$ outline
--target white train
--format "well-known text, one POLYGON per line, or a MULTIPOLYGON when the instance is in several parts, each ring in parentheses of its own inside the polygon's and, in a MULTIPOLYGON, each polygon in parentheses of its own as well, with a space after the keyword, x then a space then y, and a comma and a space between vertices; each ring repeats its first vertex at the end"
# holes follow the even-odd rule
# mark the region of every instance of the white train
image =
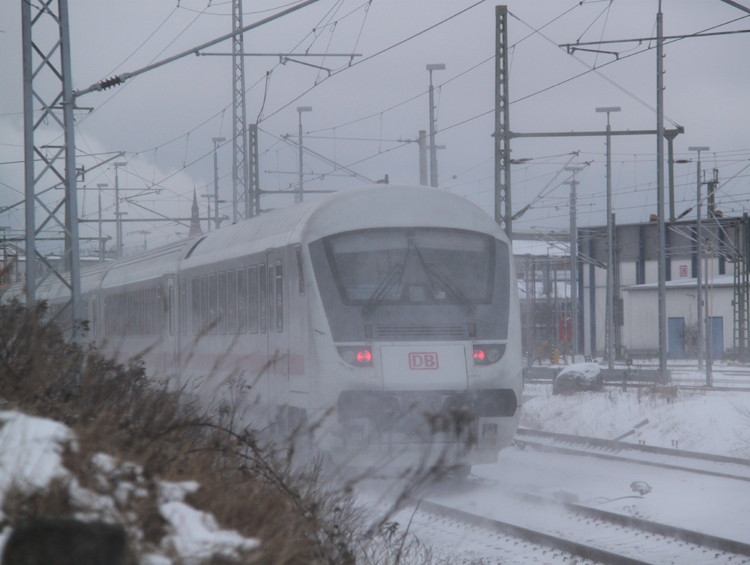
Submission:
MULTIPOLYGON (((424 463, 462 467, 497 461, 498 451, 510 443, 517 429, 522 393, 522 379, 519 308, 511 250, 507 236, 485 212, 463 198, 431 188, 393 185, 377 185, 337 192, 327 198, 268 213, 197 238, 182 241, 85 271, 81 277, 85 319, 89 320, 89 338, 124 360, 141 355, 149 372, 222 412, 232 410, 253 427, 280 438, 316 422, 315 445, 337 463, 359 466, 424 463)), ((66 288, 50 279, 37 292, 56 311, 66 300, 66 288)), ((7 289, 2 299, 23 298, 20 285, 7 289)))

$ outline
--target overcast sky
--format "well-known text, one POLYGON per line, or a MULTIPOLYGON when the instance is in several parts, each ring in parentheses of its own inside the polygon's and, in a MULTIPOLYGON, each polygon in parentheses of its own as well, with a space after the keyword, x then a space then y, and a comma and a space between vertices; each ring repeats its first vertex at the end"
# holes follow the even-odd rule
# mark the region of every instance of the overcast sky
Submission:
MULTIPOLYGON (((431 0, 324 0, 245 34, 246 52, 359 53, 350 69, 348 58, 303 59, 328 71, 268 57, 246 58, 247 121, 259 123, 261 188, 274 191, 296 185, 297 152, 279 138, 297 132, 297 105, 313 106, 303 117, 306 146, 376 181, 387 173, 392 183, 419 183, 418 152, 413 140, 421 129, 428 129, 427 63, 446 63, 446 70, 435 72, 438 139, 440 185, 493 211, 493 164, 495 3, 483 2, 450 19, 476 2, 431 0), (421 34, 381 54, 377 53, 417 34, 421 34)), ((511 130, 518 132, 602 130, 607 117, 594 111, 597 106, 622 106, 622 112, 612 115, 612 129, 656 129, 656 86, 654 41, 657 0, 526 0, 509 2, 511 130), (618 55, 578 52, 571 57, 559 43, 646 37, 643 43, 621 43, 601 47, 618 55)), ((112 152, 124 151, 127 164, 120 186, 160 189, 160 193, 139 197, 137 203, 169 215, 188 215, 194 187, 200 196, 213 181, 212 137, 231 137, 231 58, 190 56, 105 91, 79 97, 77 113, 76 143, 80 162, 89 168, 112 152)), ((749 198, 750 120, 746 94, 750 89, 750 33, 670 41, 665 48, 665 125, 682 124, 686 132, 674 141, 677 159, 692 158, 688 146, 711 146, 703 158, 706 169, 718 168, 721 179, 728 180, 716 200, 726 215, 741 214, 749 198)), ((191 0, 131 0, 124 2, 69 0, 74 88, 78 89, 198 45, 231 31, 231 1, 191 0)), ((592 162, 580 175, 579 226, 603 224, 605 216, 604 138, 514 139, 513 159, 532 159, 513 168, 513 209, 519 210, 548 186, 546 193, 513 227, 520 230, 566 228, 568 221, 566 173, 552 179, 565 164, 592 162)), ((23 192, 21 34, 20 1, 6 1, 0 7, 0 206, 20 200, 23 192)), ((644 221, 656 210, 655 137, 616 137, 613 142, 613 201, 619 224, 644 221)), ((665 35, 750 29, 749 15, 718 0, 664 0, 665 35)), ((694 163, 677 165, 676 213, 694 204, 696 175, 694 163)), ((172 224, 126 224, 125 233, 150 230, 151 246, 185 235, 186 228, 172 224)), ((245 25, 290 5, 287 0, 244 1, 245 25)), ((359 186, 363 180, 336 176, 309 177, 305 188, 320 190, 359 186)), ((231 143, 219 149, 221 198, 231 202, 231 143)), ((114 185, 113 169, 105 166, 87 174, 82 186, 114 185)), ((83 218, 97 217, 96 192, 80 191, 79 204, 83 218)), ((0 225, 22 228, 23 209, 0 215, 0 225)), ((332 172, 331 166, 306 156, 305 171, 321 175, 332 172)), ((292 196, 264 196, 263 209, 293 205, 292 196)), ((125 241, 132 250, 143 243, 143 234, 131 233, 125 241)), ((144 209, 126 203, 129 218, 148 216, 144 209)), ((112 195, 104 193, 104 217, 113 217, 112 195)), ((207 50, 216 53, 231 52, 230 41, 207 50)), ((81 236, 96 236, 92 224, 82 226, 81 236)), ((231 216, 229 203, 221 211, 231 216)), ((83 243, 84 253, 95 244, 83 243)))

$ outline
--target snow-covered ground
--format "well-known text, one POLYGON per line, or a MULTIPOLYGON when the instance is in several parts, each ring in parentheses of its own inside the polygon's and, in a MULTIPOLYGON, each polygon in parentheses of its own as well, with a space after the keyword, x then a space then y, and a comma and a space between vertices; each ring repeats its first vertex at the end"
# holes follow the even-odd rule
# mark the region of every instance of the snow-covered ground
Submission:
MULTIPOLYGON (((474 466, 472 477, 463 484, 444 484, 433 487, 425 495, 430 500, 476 514, 534 528, 540 526, 539 511, 518 499, 517 494, 529 493, 549 498, 561 497, 607 510, 750 543, 750 483, 662 468, 569 455, 543 453, 511 447, 500 453, 498 464, 474 466), (641 497, 630 488, 633 481, 645 481, 653 490, 641 497)), ((628 431, 648 418, 649 423, 640 427, 626 441, 734 456, 750 458, 750 392, 688 390, 655 393, 646 388, 624 391, 608 388, 601 392, 590 392, 553 397, 551 384, 526 386, 521 424, 525 427, 611 439, 628 431)), ((444 520, 432 520, 407 508, 394 517, 405 528, 411 519, 410 531, 432 546, 435 556, 452 563, 558 563, 562 557, 525 546, 504 543, 501 536, 444 520)), ((364 500, 373 501, 389 487, 381 485, 371 485, 363 495, 364 500)))
POLYGON ((533 429, 611 439, 627 432, 647 418, 648 422, 623 441, 666 447, 676 447, 687 450, 750 458, 750 392, 688 390, 682 389, 664 392, 653 392, 648 388, 630 389, 626 391, 608 388, 602 392, 586 392, 568 396, 552 395, 552 385, 526 385, 521 425, 533 429))

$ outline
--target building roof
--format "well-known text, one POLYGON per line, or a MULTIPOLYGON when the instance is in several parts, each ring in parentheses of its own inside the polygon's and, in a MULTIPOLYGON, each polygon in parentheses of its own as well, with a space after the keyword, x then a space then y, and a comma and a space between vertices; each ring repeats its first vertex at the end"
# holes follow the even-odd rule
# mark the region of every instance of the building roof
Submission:
MULTIPOLYGON (((734 275, 719 275, 715 276, 711 276, 707 284, 704 280, 703 285, 708 284, 709 287, 730 287, 734 286, 734 275)), ((696 278, 683 278, 675 280, 666 281, 666 289, 685 288, 695 288, 697 285, 696 278)), ((653 282, 639 285, 623 286, 621 290, 630 291, 645 291, 658 289, 658 282, 653 282)))

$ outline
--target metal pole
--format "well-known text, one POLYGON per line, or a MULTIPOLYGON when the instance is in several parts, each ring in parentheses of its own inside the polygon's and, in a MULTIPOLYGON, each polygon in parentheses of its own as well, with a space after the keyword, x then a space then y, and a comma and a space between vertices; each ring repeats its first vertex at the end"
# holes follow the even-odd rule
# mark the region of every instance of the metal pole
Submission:
POLYGON ((697 168, 696 172, 697 176, 696 184, 697 204, 696 227, 696 283, 697 329, 697 347, 698 371, 702 370, 703 366, 703 351, 704 347, 703 338, 703 306, 701 265, 702 261, 702 243, 701 239, 702 231, 702 202, 701 189, 702 185, 701 174, 701 151, 708 151, 709 147, 702 147, 689 147, 689 151, 697 151, 697 168))
POLYGON ((675 195, 674 191, 675 187, 674 180, 674 160, 673 143, 674 139, 679 132, 675 130, 670 130, 665 133, 668 145, 668 171, 669 195, 670 223, 675 223, 675 195))
POLYGON ((298 187, 295 196, 295 203, 303 202, 304 194, 303 151, 303 140, 302 117, 302 113, 312 111, 312 107, 308 106, 301 106, 297 108, 299 118, 298 141, 298 175, 299 173, 298 187))
POLYGON ((66 193, 65 212, 66 234, 65 248, 66 266, 70 274, 72 313, 72 341, 79 344, 82 339, 82 329, 81 325, 82 315, 80 265, 80 250, 79 241, 77 195, 77 175, 75 153, 75 125, 73 111, 75 104, 72 85, 72 71, 70 47, 70 37, 68 7, 67 0, 59 0, 61 46, 60 55, 61 59, 63 94, 62 102, 64 121, 65 167, 65 189, 66 193))
POLYGON ((659 240, 658 280, 658 318, 659 340, 659 369, 663 377, 667 371, 667 325, 666 302, 666 243, 664 189, 664 140, 663 77, 663 16, 661 6, 661 0, 659 0, 657 19, 657 47, 656 51, 657 91, 656 95, 657 101, 657 209, 659 240))
POLYGON ((577 294, 578 286, 578 259, 577 216, 577 186, 576 173, 580 171, 584 167, 566 167, 566 170, 573 172, 573 178, 569 183, 571 188, 570 193, 570 265, 571 273, 570 277, 571 285, 571 312, 572 334, 573 344, 571 352, 573 356, 578 355, 579 339, 578 316, 578 298, 577 294))
POLYGON ((419 130, 419 134, 417 140, 419 152, 419 165, 420 185, 424 186, 428 186, 427 158, 426 135, 426 130, 419 130))
POLYGON ((596 108, 596 112, 605 112, 607 116, 606 137, 606 196, 607 218, 607 239, 608 257, 606 279, 606 314, 605 347, 609 371, 614 369, 614 270, 614 240, 612 216, 612 192, 611 169, 611 136, 610 113, 621 111, 621 107, 602 107, 596 108))
POLYGON ((221 221, 219 216, 218 201, 219 203, 218 182, 218 161, 217 152, 218 144, 222 143, 227 140, 223 137, 213 137, 212 141, 214 144, 214 189, 215 215, 215 227, 218 231, 221 221))
POLYGON ((533 284, 530 280, 531 254, 527 254, 525 261, 525 285, 526 321, 526 331, 527 367, 531 367, 533 363, 532 350, 532 326, 533 322, 532 307, 532 301, 531 297, 533 292, 533 284))
POLYGON ((508 33, 508 13, 507 6, 495 6, 496 24, 495 80, 495 126, 493 134, 495 138, 495 177, 494 181, 495 195, 495 220, 505 231, 509 239, 512 240, 512 221, 510 143, 512 136, 510 131, 509 112, 508 33))
POLYGON ((116 230, 116 245, 115 258, 121 258, 123 254, 122 228, 120 207, 119 188, 119 167, 127 165, 123 162, 114 162, 115 172, 115 208, 116 230))
POLYGON ((104 262, 105 253, 103 236, 102 227, 102 203, 101 199, 102 189, 108 187, 108 183, 97 183, 98 193, 98 219, 99 253, 99 258, 100 262, 104 262))
POLYGON ((704 271, 706 274, 705 297, 705 308, 706 314, 705 318, 706 322, 706 387, 713 387, 712 362, 712 351, 713 321, 710 316, 709 305, 708 275, 709 271, 708 263, 709 259, 707 254, 705 259, 706 263, 704 271))
POLYGON ((434 105, 434 95, 433 78, 432 74, 434 70, 445 70, 445 64, 428 64, 426 67, 429 72, 430 81, 429 88, 429 116, 430 138, 430 186, 434 187, 438 187, 438 175, 437 152, 435 124, 434 105))
POLYGON ((23 79, 24 133, 25 221, 26 263, 26 302, 28 307, 35 307, 36 273, 36 258, 35 183, 34 156, 33 76, 31 4, 27 2, 21 2, 22 18, 23 79))

